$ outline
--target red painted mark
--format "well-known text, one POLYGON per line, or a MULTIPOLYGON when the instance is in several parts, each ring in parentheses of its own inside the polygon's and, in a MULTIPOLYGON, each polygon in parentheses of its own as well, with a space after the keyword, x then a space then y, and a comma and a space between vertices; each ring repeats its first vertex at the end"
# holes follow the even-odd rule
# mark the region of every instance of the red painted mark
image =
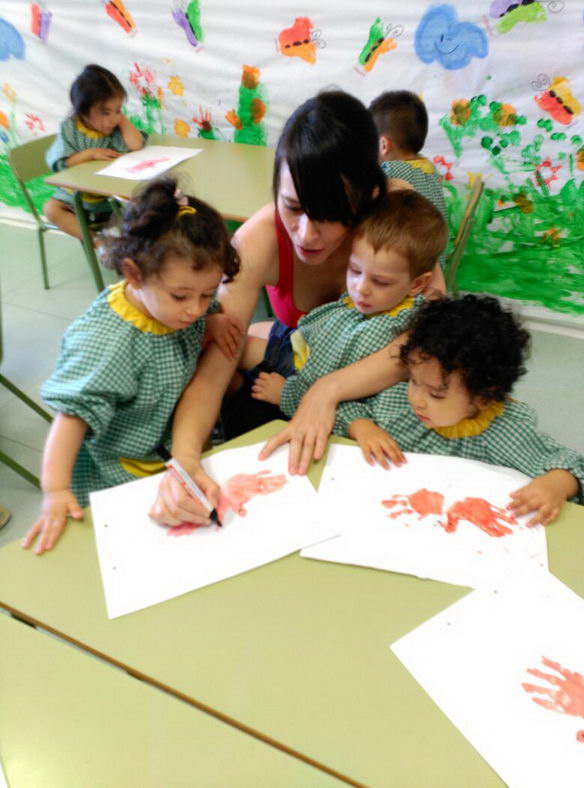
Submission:
POLYGON ((518 525, 517 521, 510 513, 499 507, 494 506, 484 499, 471 497, 454 503, 447 512, 447 521, 443 526, 448 533, 455 532, 460 521, 466 521, 478 527, 490 536, 501 537, 514 532, 503 523, 518 525))
POLYGON ((134 165, 127 169, 128 172, 133 173, 138 173, 146 169, 153 168, 158 164, 169 160, 169 157, 164 156, 159 158, 153 159, 145 160, 134 165))
POLYGON ((226 511, 231 510, 243 518, 247 514, 244 504, 257 495, 266 495, 281 489, 287 482, 286 475, 270 476, 270 470, 264 470, 254 474, 239 474, 229 479, 221 492, 218 508, 217 508, 219 519, 223 520, 226 511))
POLYGON ((202 524, 197 524, 188 522, 184 522, 176 526, 169 527, 167 531, 167 536, 178 536, 187 535, 191 533, 198 528, 202 527, 202 524))
MULTIPOLYGON (((533 702, 547 709, 560 713, 584 718, 584 677, 579 673, 563 668, 560 664, 542 656, 542 663, 548 668, 555 671, 558 675, 547 673, 535 668, 530 668, 526 671, 537 678, 547 681, 551 686, 541 686, 528 683, 522 683, 523 689, 529 693, 540 693, 548 698, 532 697, 533 702)), ((578 741, 584 744, 584 730, 579 730, 576 735, 578 741)))
POLYGON ((397 506, 405 507, 392 512, 388 515, 392 520, 404 514, 418 514, 418 520, 429 514, 442 514, 443 508, 444 498, 442 494, 438 492, 432 492, 425 489, 421 489, 409 495, 395 495, 388 499, 381 502, 386 508, 391 509, 397 506))

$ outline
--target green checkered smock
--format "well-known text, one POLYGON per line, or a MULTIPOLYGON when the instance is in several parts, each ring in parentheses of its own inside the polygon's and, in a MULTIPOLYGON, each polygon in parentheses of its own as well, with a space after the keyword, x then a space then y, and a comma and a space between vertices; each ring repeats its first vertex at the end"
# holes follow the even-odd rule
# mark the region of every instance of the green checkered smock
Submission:
MULTIPOLYGON (((123 280, 102 292, 86 312, 69 327, 64 336, 56 370, 40 391, 44 400, 56 412, 77 416, 88 424, 88 429, 74 468, 72 488, 82 507, 88 505, 88 492, 120 484, 162 469, 155 449, 170 439, 170 421, 177 402, 194 373, 202 346, 206 320, 204 316, 185 329, 174 331, 140 312, 126 300, 123 280)), ((218 303, 214 299, 208 313, 217 312, 218 303)))
POLYGON ((299 320, 297 332, 291 336, 292 345, 296 350, 295 334, 299 334, 308 357, 301 369, 286 380, 280 400, 280 408, 289 418, 294 414, 302 397, 315 381, 321 377, 360 360, 380 350, 404 332, 415 312, 424 302, 423 296, 408 297, 388 312, 365 316, 356 309, 350 297, 346 293, 337 301, 328 303, 316 308, 299 320))
MULTIPOLYGON (((46 161, 51 170, 56 172, 66 168, 68 158, 77 153, 92 148, 108 148, 122 153, 130 151, 118 127, 109 136, 90 129, 77 117, 69 117, 60 124, 59 131, 53 143, 46 154, 46 161)), ((83 203, 86 210, 95 214, 111 212, 110 202, 101 196, 83 193, 83 203)), ((59 187, 52 197, 73 206, 73 191, 59 187)), ((108 162, 104 161, 103 166, 107 166, 108 162)))
MULTIPOLYGON (((442 183, 434 165, 429 159, 422 157, 420 159, 384 161, 381 166, 386 176, 403 180, 411 184, 416 191, 435 205, 447 222, 448 215, 442 183)), ((443 268, 446 257, 445 251, 439 257, 440 264, 443 268)))
POLYGON ((474 419, 466 419, 453 427, 441 429, 442 433, 427 427, 416 417, 407 400, 407 383, 399 383, 376 395, 360 401, 343 402, 338 406, 334 434, 348 436, 348 428, 353 421, 360 418, 372 420, 395 440, 403 451, 455 456, 513 468, 531 477, 536 477, 555 469, 563 469, 572 473, 579 481, 580 489, 573 501, 584 504, 584 456, 557 443, 554 439, 538 430, 535 413, 532 408, 524 403, 508 400, 504 403, 495 403, 474 419))

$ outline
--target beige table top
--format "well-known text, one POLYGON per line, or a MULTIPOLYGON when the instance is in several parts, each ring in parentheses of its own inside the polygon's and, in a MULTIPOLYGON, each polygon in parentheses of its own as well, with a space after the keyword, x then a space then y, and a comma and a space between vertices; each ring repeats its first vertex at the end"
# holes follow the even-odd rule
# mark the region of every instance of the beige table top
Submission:
POLYGON ((82 788, 86 786, 106 786, 110 788, 136 788, 233 786, 253 788, 279 786, 319 786, 331 788, 343 785, 340 781, 152 687, 48 635, 0 614, 0 756, 10 788, 82 788))
MULTIPOLYGON (((181 185, 185 193, 194 195, 208 202, 219 211, 224 218, 240 222, 244 221, 272 199, 271 190, 274 156, 274 150, 268 147, 219 141, 152 134, 147 142, 152 145, 163 144, 182 147, 200 148, 202 152, 169 170, 170 174, 179 176, 181 185)), ((127 198, 144 182, 94 174, 106 166, 109 162, 91 161, 71 167, 50 175, 45 179, 48 184, 109 196, 116 195, 127 198)))
MULTIPOLYGON (((502 785, 499 779, 389 650, 389 644, 468 592, 463 588, 398 574, 302 559, 298 554, 142 611, 111 621, 107 619, 93 534, 88 517, 83 525, 70 524, 56 551, 39 558, 12 544, 0 550, 0 604, 27 617, 182 697, 352 780, 370 786, 394 785, 481 786, 502 785)), ((559 521, 547 530, 551 570, 577 592, 584 595, 584 576, 580 558, 584 553, 584 508, 567 504, 559 521)), ((229 443, 225 447, 263 440, 282 424, 275 422, 229 443)), ((311 473, 314 482, 320 477, 321 466, 311 473)))

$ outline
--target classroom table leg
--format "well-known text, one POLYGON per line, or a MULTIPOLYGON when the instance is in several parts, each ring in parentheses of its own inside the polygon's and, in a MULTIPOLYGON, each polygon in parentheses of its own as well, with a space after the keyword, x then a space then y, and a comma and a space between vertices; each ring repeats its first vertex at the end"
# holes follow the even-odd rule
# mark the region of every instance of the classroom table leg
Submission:
POLYGON ((76 191, 74 197, 74 204, 82 235, 82 242, 87 260, 94 278, 98 293, 104 290, 105 286, 93 244, 93 241, 82 199, 82 192, 76 191))

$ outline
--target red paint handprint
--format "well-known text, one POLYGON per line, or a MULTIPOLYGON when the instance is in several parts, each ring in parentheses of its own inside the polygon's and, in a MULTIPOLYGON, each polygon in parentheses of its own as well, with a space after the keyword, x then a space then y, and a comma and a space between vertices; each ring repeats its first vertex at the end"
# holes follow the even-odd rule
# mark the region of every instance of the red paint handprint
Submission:
POLYGON ((403 514, 418 514, 420 519, 429 514, 442 514, 443 509, 444 497, 441 493, 423 489, 415 492, 410 495, 395 495, 388 499, 381 502, 384 507, 391 509, 399 505, 406 508, 397 509, 388 515, 392 520, 403 514))
POLYGON ((254 474, 239 474, 229 479, 221 492, 218 508, 218 516, 222 521, 226 511, 231 510, 243 518, 247 514, 244 504, 257 495, 266 495, 281 489, 287 480, 285 475, 269 476, 270 470, 264 470, 254 474))
POLYGON ((505 510, 495 506, 483 499, 470 497, 454 503, 447 512, 447 520, 443 527, 449 534, 457 529, 458 524, 462 519, 478 527, 490 536, 499 537, 514 533, 504 523, 518 525, 516 518, 505 510))
MULTIPOLYGON (((584 677, 579 673, 563 668, 560 664, 542 656, 542 662, 546 667, 556 671, 558 675, 547 673, 535 668, 530 668, 526 671, 535 677, 548 682, 551 686, 541 686, 528 683, 522 683, 523 689, 529 693, 540 693, 548 698, 532 697, 533 702, 549 710, 584 718, 584 677)), ((578 741, 584 743, 584 730, 580 730, 576 734, 578 741)))
POLYGON ((164 156, 159 158, 145 160, 134 165, 126 170, 130 173, 138 173, 150 168, 154 167, 158 164, 168 161, 169 157, 164 156))

